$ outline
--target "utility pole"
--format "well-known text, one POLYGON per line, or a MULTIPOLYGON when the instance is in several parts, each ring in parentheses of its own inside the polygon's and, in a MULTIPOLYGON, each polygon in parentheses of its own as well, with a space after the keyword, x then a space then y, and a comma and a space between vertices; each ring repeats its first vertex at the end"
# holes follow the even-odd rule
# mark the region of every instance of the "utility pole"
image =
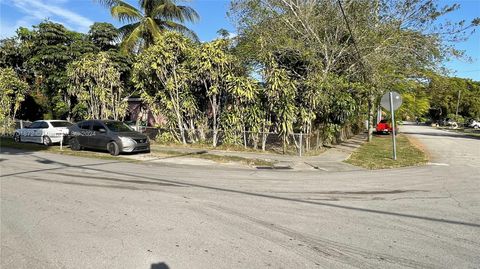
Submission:
POLYGON ((457 123, 458 119, 458 115, 459 109, 460 98, 461 90, 459 90, 458 93, 457 103, 456 112, 455 120, 457 123))

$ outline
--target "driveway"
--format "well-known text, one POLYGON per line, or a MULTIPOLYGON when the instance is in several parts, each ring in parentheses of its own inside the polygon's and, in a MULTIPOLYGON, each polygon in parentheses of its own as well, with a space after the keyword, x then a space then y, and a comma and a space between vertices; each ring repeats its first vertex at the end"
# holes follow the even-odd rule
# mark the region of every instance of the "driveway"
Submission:
POLYGON ((261 170, 188 166, 171 163, 153 164, 137 164, 81 158, 38 152, 25 152, 3 148, 0 156, 1 182, 1 268, 264 268, 480 268, 480 140, 421 126, 405 126, 401 129, 423 144, 433 158, 428 166, 380 171, 350 171, 342 172, 261 170))

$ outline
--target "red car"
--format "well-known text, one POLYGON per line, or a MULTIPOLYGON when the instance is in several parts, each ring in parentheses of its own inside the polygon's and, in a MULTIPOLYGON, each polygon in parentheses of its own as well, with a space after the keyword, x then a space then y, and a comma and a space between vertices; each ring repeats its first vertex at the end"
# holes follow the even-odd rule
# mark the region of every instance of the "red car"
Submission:
POLYGON ((387 121, 388 120, 382 120, 377 124, 376 128, 376 132, 379 133, 383 133, 388 134, 393 131, 393 130, 391 126, 387 121))

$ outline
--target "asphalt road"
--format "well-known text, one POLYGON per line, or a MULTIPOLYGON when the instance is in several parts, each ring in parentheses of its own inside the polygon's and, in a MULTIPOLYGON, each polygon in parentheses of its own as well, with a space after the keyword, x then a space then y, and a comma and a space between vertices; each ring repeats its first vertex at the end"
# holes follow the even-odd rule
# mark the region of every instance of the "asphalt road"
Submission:
POLYGON ((4 148, 0 156, 1 182, 1 268, 252 268, 480 268, 480 140, 419 126, 404 126, 402 130, 409 133, 425 146, 432 157, 432 164, 422 167, 377 171, 328 172, 320 171, 278 171, 190 166, 171 164, 137 164, 72 157, 39 152, 24 152, 4 148))

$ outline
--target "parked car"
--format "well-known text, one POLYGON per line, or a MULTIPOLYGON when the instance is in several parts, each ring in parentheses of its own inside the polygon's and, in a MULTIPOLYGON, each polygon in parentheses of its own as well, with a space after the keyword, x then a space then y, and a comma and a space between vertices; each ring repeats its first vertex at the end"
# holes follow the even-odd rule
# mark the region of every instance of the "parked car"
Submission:
POLYGON ((480 122, 473 119, 468 122, 468 127, 476 129, 479 129, 480 127, 480 122))
POLYGON ((123 152, 150 152, 150 142, 147 136, 135 131, 123 122, 110 120, 86 120, 78 123, 70 127, 70 134, 69 143, 72 150, 79 150, 86 148, 106 150, 112 155, 116 156, 123 152))
POLYGON ((458 128, 458 124, 453 119, 449 118, 444 118, 446 119, 442 119, 438 121, 438 124, 441 126, 445 126, 454 128, 458 128))
POLYGON ((39 120, 34 122, 30 125, 20 129, 16 129, 13 137, 16 142, 31 142, 43 144, 47 146, 63 141, 64 137, 68 137, 69 131, 68 127, 72 125, 70 122, 63 120, 39 120))
MULTIPOLYGON (((383 134, 388 134, 392 132, 393 130, 393 129, 390 124, 389 124, 387 120, 382 120, 377 124, 376 129, 376 133, 383 134)), ((398 132, 398 128, 396 128, 396 133, 398 132)))

